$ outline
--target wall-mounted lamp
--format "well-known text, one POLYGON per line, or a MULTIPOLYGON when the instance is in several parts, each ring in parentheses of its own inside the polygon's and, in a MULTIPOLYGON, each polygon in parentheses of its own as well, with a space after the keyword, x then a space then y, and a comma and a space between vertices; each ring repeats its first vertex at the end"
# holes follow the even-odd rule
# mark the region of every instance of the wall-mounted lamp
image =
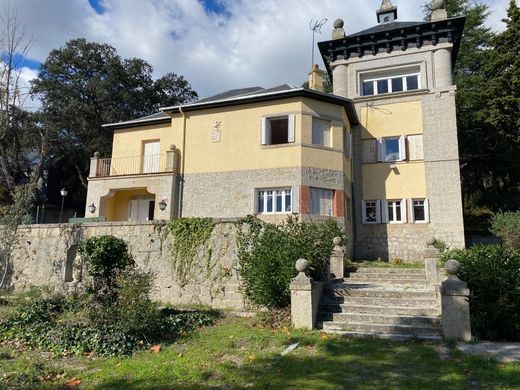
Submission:
POLYGON ((166 209, 167 205, 166 201, 164 199, 159 203, 159 207, 161 211, 164 211, 166 209))
POLYGON ((90 213, 94 214, 96 210, 96 207, 94 203, 92 203, 92 204, 88 206, 88 209, 90 213))

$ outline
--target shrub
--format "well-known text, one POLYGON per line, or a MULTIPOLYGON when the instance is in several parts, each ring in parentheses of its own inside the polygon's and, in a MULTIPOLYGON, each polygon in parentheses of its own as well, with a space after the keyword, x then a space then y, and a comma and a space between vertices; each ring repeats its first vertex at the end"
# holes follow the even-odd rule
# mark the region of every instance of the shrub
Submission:
POLYGON ((253 304, 270 308, 281 308, 287 306, 290 302, 290 279, 296 276, 295 263, 299 258, 306 258, 310 263, 310 276, 318 280, 324 280, 327 276, 329 259, 334 245, 332 241, 335 236, 346 238, 334 219, 329 219, 322 223, 303 223, 294 218, 290 218, 281 225, 265 223, 251 216, 241 221, 237 240, 239 261, 241 268, 240 273, 243 281, 244 293, 249 302, 253 304))
POLYGON ((127 244, 124 240, 108 235, 91 237, 82 242, 78 248, 78 253, 82 254, 86 260, 88 273, 93 276, 94 286, 94 290, 105 293, 107 297, 113 292, 116 276, 128 267, 134 264, 133 260, 128 252, 127 244))
POLYGON ((515 212, 502 212, 498 213, 493 216, 492 221, 491 232, 502 239, 506 245, 515 248, 520 249, 520 210, 515 212))
POLYGON ((466 249, 452 250, 444 255, 444 260, 455 259, 461 263, 461 269, 459 275, 460 279, 468 283, 471 294, 469 301, 470 307, 472 332, 479 339, 520 341, 520 251, 503 245, 485 246, 481 245, 466 249))

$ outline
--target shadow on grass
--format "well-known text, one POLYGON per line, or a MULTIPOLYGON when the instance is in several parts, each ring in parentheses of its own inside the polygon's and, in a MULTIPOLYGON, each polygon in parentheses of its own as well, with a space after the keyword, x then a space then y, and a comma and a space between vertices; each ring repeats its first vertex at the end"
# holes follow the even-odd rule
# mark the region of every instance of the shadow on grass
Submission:
POLYGON ((476 383, 483 388, 491 387, 516 388, 520 387, 520 365, 507 370, 495 362, 472 358, 470 362, 458 357, 447 360, 440 360, 433 345, 414 342, 404 342, 400 343, 378 340, 357 340, 336 338, 318 342, 304 336, 298 339, 301 346, 287 356, 271 354, 247 363, 240 367, 231 364, 221 365, 218 370, 202 369, 197 378, 163 377, 112 379, 96 385, 95 389, 140 389, 144 390, 171 389, 180 389, 184 390, 205 388, 226 389, 252 388, 257 389, 411 389, 472 389, 476 383))

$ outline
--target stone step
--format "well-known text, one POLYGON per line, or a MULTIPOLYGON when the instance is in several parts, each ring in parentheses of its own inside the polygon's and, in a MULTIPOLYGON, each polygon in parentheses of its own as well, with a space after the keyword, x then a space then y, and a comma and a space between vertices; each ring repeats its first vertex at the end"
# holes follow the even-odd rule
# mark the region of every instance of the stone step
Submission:
POLYGON ((383 273, 359 273, 355 272, 357 273, 352 273, 348 275, 346 279, 347 281, 357 279, 363 280, 368 279, 396 280, 418 279, 422 280, 426 280, 426 274, 405 274, 383 273))
POLYGON ((407 316, 387 314, 348 313, 340 313, 318 312, 318 321, 332 321, 346 324, 355 323, 385 324, 402 325, 409 325, 423 327, 441 327, 441 321, 439 316, 407 316))
POLYGON ((426 286, 426 278, 408 278, 386 277, 353 277, 345 279, 347 283, 355 283, 359 284, 363 283, 378 284, 391 285, 414 286, 426 286))
POLYGON ((426 274, 424 268, 418 269, 411 269, 389 268, 373 268, 361 267, 351 274, 379 274, 406 275, 417 275, 422 276, 426 274))
POLYGON ((433 298, 428 299, 426 298, 411 298, 395 297, 391 298, 385 297, 350 296, 349 296, 324 296, 322 299, 321 304, 337 304, 358 305, 379 306, 383 304, 396 307, 437 307, 437 300, 433 298))
POLYGON ((375 314, 399 315, 410 316, 440 316, 440 309, 436 306, 425 307, 399 306, 382 306, 380 301, 380 305, 366 305, 344 304, 321 304, 319 310, 323 312, 334 313, 360 314, 358 313, 375 314))
POLYGON ((388 324, 360 323, 348 322, 350 323, 325 321, 320 324, 322 329, 326 331, 335 331, 358 332, 376 335, 377 334, 395 334, 415 336, 417 337, 424 336, 441 336, 441 329, 440 327, 388 324))
POLYGON ((408 334, 396 334, 376 333, 356 332, 352 331, 330 330, 321 330, 325 333, 333 334, 346 337, 363 338, 378 338, 394 340, 399 341, 403 341, 412 339, 416 338, 427 341, 441 342, 444 339, 439 335, 422 335, 416 336, 408 334))
POLYGON ((389 289, 373 287, 367 287, 357 288, 352 286, 349 288, 326 288, 324 292, 324 297, 359 297, 380 298, 385 299, 389 298, 412 299, 435 299, 437 295, 435 290, 417 289, 389 289))

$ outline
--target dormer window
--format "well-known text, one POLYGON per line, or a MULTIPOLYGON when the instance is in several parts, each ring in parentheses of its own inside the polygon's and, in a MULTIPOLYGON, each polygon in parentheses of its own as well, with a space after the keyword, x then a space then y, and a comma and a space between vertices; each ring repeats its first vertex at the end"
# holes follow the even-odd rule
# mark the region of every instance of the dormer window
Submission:
POLYGON ((360 96, 369 96, 401 92, 417 90, 421 88, 420 75, 419 68, 414 68, 407 71, 382 73, 380 72, 373 74, 361 75, 360 96))

